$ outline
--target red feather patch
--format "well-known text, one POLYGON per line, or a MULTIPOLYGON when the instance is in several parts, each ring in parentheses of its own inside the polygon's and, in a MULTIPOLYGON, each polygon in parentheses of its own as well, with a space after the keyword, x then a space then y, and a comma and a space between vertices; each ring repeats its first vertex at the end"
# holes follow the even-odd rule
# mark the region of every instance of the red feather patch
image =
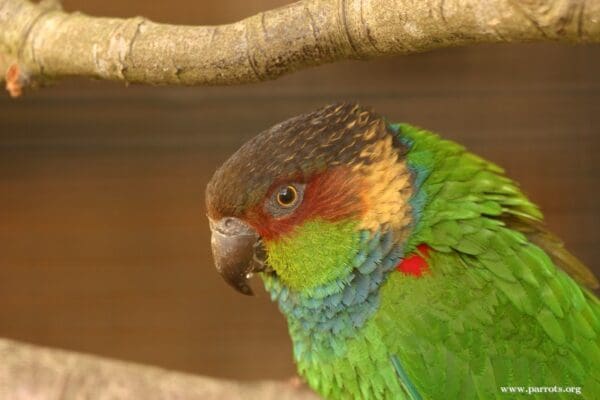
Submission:
POLYGON ((417 246, 418 252, 415 252, 405 258, 397 265, 396 269, 401 272, 407 275, 412 275, 416 277, 420 277, 424 273, 429 271, 429 267, 427 259, 430 249, 430 247, 426 244, 422 244, 417 246))

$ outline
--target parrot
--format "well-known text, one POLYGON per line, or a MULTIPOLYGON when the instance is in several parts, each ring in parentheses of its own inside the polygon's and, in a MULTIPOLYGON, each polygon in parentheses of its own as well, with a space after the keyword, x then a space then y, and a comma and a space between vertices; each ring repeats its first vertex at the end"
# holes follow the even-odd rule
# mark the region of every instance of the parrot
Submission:
POLYGON ((543 393, 542 398, 600 398, 600 306, 597 277, 546 228, 540 210, 500 167, 468 151, 465 147, 408 123, 394 123, 356 102, 336 103, 287 120, 253 137, 215 171, 206 188, 206 209, 211 232, 211 246, 216 268, 226 282, 245 295, 254 294, 248 279, 258 274, 266 291, 286 318, 296 370, 303 381, 324 399, 490 399, 514 397, 516 393, 543 393))

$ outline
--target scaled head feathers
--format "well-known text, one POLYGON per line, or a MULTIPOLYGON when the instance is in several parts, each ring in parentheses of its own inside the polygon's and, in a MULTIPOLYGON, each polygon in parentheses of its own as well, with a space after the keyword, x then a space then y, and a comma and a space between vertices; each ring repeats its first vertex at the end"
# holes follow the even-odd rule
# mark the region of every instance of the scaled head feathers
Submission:
POLYGON ((298 224, 308 219, 317 218, 336 220, 343 218, 361 219, 363 228, 375 229, 380 224, 392 224, 397 228, 408 223, 410 218, 408 199, 410 192, 410 175, 401 158, 405 152, 404 147, 389 128, 383 118, 371 111, 354 104, 338 104, 325 107, 313 112, 292 118, 261 133, 244 145, 216 172, 207 189, 207 208, 211 219, 233 216, 246 220, 264 236, 276 236, 290 231, 298 224), (269 211, 267 204, 275 191, 289 184, 306 186, 306 193, 302 193, 304 203, 293 213, 282 217, 269 211))

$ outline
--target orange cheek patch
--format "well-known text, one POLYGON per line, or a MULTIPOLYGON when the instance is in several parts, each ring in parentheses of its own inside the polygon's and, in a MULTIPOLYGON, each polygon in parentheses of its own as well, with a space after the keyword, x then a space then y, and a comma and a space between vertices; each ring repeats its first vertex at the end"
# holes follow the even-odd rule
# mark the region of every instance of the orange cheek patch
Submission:
POLYGON ((354 168, 361 171, 365 177, 365 185, 369 190, 364 192, 367 211, 362 221, 361 228, 376 232, 383 225, 388 224, 394 230, 402 229, 410 225, 412 217, 412 211, 408 201, 412 193, 411 186, 411 175, 405 162, 399 159, 398 150, 393 146, 392 138, 388 137, 367 147, 361 152, 361 156, 368 157, 372 162, 368 164, 357 164, 354 168))
MULTIPOLYGON (((264 200, 246 214, 245 218, 259 233, 266 240, 271 240, 291 232, 295 226, 301 225, 304 221, 314 219, 321 219, 333 222, 348 218, 354 218, 359 219, 364 212, 365 206, 361 192, 365 189, 363 179, 357 174, 351 175, 350 169, 346 167, 339 167, 317 175, 307 182, 302 203, 294 213, 284 217, 276 218, 266 212, 264 208, 264 200)), ((272 195, 273 189, 268 192, 268 196, 272 195)))

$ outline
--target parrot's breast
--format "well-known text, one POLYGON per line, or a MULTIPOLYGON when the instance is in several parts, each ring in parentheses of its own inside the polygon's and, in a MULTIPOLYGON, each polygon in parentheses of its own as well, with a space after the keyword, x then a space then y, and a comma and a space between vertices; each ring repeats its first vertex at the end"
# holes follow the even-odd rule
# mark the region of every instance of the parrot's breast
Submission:
POLYGON ((338 355, 344 352, 347 338, 353 336, 376 311, 379 303, 379 289, 386 279, 388 274, 397 266, 403 255, 402 249, 394 240, 392 232, 372 234, 364 230, 360 236, 360 249, 352 263, 351 272, 345 276, 302 293, 290 290, 275 276, 264 275, 263 279, 267 290, 287 318, 290 332, 294 346, 294 356, 299 365, 321 359, 338 355))

